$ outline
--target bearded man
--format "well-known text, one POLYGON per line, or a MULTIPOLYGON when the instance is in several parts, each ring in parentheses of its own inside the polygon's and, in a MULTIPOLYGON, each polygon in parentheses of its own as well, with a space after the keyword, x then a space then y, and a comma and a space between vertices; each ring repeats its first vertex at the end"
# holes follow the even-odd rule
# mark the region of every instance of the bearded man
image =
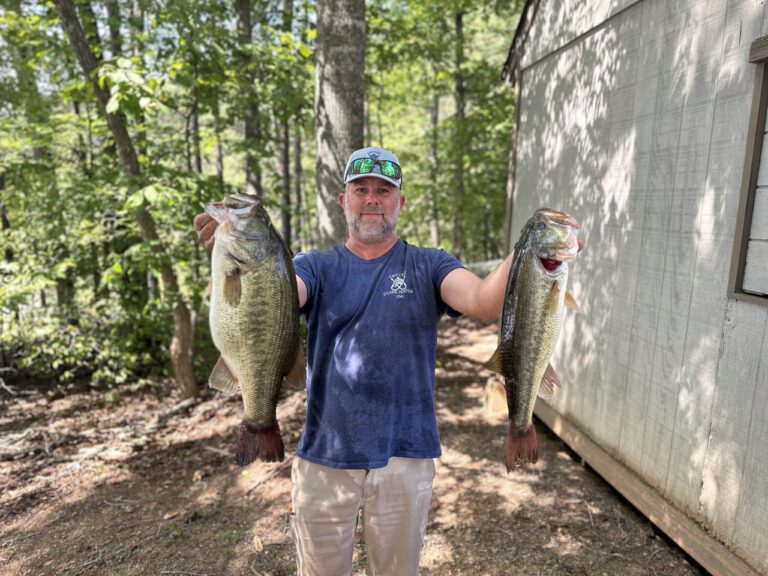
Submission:
MULTIPOLYGON (((403 173, 395 155, 385 149, 370 147, 353 152, 344 172, 345 190, 338 196, 349 226, 347 241, 329 250, 300 253, 294 259, 300 306, 308 325, 307 360, 307 414, 292 471, 292 529, 299 575, 338 576, 351 574, 355 527, 361 509, 369 574, 398 576, 418 574, 419 559, 425 533, 435 471, 434 459, 441 455, 434 404, 435 361, 438 323, 444 312, 451 316, 466 314, 489 320, 500 316, 512 255, 483 280, 464 268, 456 258, 441 249, 416 247, 397 237, 396 224, 406 198, 402 194, 403 173)), ((216 222, 203 213, 194 219, 199 239, 211 249, 216 222)))

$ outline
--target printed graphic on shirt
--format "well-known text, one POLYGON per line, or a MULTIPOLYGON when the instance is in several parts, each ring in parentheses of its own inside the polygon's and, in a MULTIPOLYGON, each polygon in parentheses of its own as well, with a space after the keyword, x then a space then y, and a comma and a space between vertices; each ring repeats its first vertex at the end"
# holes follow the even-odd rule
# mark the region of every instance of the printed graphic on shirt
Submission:
POLYGON ((413 293, 413 291, 407 287, 406 280, 406 272, 391 274, 389 278, 391 282, 391 286, 390 290, 383 293, 383 296, 388 296, 395 295, 396 298, 404 298, 406 294, 413 293))

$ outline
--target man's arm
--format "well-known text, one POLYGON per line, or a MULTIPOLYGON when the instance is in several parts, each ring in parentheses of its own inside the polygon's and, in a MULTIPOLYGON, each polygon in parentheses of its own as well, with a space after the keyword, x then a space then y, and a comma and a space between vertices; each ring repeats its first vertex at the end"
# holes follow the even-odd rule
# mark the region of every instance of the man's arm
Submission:
POLYGON ((509 254, 502 263, 487 276, 482 279, 468 270, 461 268, 451 271, 444 279, 440 288, 441 297, 445 303, 460 313, 488 320, 497 318, 501 315, 508 277, 512 262, 513 254, 509 254))
POLYGON ((297 286, 298 290, 299 307, 301 310, 306 303, 308 298, 306 285, 300 277, 296 275, 297 286))
MULTIPOLYGON (((211 252, 215 243, 215 233, 218 223, 209 213, 202 213, 195 216, 194 221, 194 227, 199 241, 211 252)), ((297 286, 298 290, 299 308, 303 307, 307 300, 307 289, 302 279, 296 274, 297 286)))

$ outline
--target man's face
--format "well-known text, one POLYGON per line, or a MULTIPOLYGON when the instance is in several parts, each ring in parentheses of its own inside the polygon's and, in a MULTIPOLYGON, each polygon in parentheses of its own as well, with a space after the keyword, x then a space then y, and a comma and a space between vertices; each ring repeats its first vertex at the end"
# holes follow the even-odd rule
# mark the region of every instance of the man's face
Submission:
POLYGON ((348 225, 350 235, 365 244, 378 244, 390 238, 395 232, 400 210, 405 201, 396 187, 379 178, 373 177, 363 177, 347 184, 345 193, 340 195, 340 202, 344 210, 348 225))

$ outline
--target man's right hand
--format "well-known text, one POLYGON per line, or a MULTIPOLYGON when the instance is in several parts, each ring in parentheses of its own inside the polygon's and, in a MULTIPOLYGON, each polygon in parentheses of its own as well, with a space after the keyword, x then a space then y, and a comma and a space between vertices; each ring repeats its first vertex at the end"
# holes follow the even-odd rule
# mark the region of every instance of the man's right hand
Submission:
POLYGON ((212 251, 215 241, 215 232, 218 226, 218 222, 208 213, 200 213, 195 216, 194 221, 194 227, 199 241, 205 246, 207 250, 212 251))

